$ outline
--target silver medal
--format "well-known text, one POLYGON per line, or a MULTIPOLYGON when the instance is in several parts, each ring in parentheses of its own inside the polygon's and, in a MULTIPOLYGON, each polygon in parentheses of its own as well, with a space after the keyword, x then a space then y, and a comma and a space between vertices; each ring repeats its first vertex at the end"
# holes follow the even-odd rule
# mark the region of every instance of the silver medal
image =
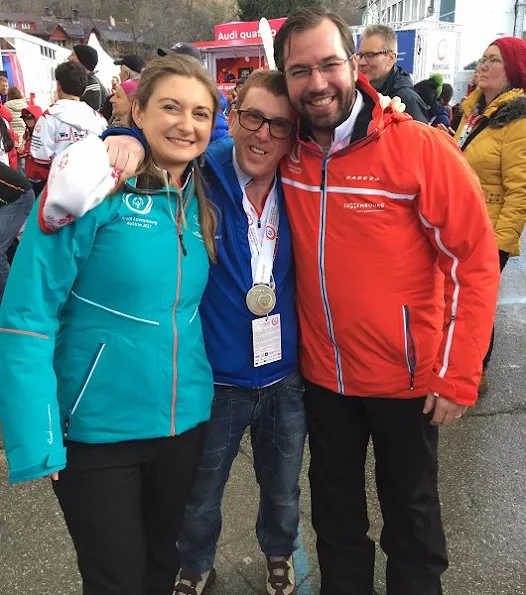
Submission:
POLYGON ((257 316, 266 316, 273 310, 276 304, 276 297, 275 293, 268 285, 262 284, 255 284, 249 291, 246 296, 246 304, 251 313, 257 316))

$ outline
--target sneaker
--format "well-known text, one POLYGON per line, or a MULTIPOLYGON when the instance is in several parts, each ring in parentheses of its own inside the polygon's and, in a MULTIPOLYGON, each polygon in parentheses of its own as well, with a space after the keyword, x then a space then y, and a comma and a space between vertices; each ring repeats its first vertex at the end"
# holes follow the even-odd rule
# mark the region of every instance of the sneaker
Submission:
POLYGON ((202 595, 206 590, 209 587, 213 584, 216 578, 216 571, 214 567, 211 570, 199 575, 188 573, 183 570, 181 570, 174 588, 173 595, 202 595))
POLYGON ((481 379, 479 383, 478 392, 479 394, 483 393, 487 391, 489 386, 489 382, 487 372, 488 371, 484 370, 481 379))
POLYGON ((267 581, 266 586, 268 595, 293 595, 296 593, 295 584, 295 575, 294 564, 292 556, 267 556, 267 581))

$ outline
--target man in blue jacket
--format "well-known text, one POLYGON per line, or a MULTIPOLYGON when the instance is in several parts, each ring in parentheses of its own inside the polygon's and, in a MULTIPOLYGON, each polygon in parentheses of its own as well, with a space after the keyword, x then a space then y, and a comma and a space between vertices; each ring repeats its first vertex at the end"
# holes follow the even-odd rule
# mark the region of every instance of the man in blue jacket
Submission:
POLYGON ((302 380, 297 371, 297 324, 295 308, 295 285, 290 229, 277 170, 281 158, 290 151, 294 138, 294 120, 283 79, 279 73, 258 71, 248 80, 240 94, 236 108, 231 115, 231 136, 212 144, 207 151, 205 175, 209 188, 209 196, 219 208, 218 247, 218 264, 211 266, 209 282, 200 308, 208 356, 214 373, 215 396, 203 454, 193 492, 187 507, 184 528, 179 541, 182 569, 173 595, 200 595, 215 579, 214 559, 221 526, 221 503, 223 491, 245 430, 250 426, 256 476, 260 489, 260 504, 256 530, 260 546, 267 558, 267 593, 289 595, 295 592, 293 557, 299 522, 299 478, 306 434, 302 380))
MULTIPOLYGON (((289 102, 284 78, 276 71, 256 71, 246 82, 230 115, 230 136, 208 146, 204 168, 208 197, 218 206, 217 264, 211 265, 208 285, 200 308, 207 353, 214 374, 215 396, 198 474, 187 508, 184 526, 178 543, 182 569, 173 595, 201 595, 215 580, 214 558, 221 529, 221 501, 231 468, 245 430, 250 427, 256 477, 260 488, 260 503, 256 531, 261 548, 267 559, 267 595, 291 595, 296 592, 292 553, 296 549, 299 521, 299 475, 301 468, 306 432, 302 379, 298 372, 295 284, 290 228, 284 204, 281 183, 277 171, 279 162, 292 148, 295 137, 295 119, 289 102)), ((105 135, 126 134, 137 136, 137 130, 113 129, 105 135)))

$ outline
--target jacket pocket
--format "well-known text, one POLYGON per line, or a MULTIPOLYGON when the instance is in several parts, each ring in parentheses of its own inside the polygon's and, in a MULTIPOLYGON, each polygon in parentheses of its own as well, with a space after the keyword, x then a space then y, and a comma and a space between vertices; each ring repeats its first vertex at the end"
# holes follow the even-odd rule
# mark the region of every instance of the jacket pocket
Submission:
POLYGON ((417 362, 417 358, 416 345, 411 330, 411 319, 409 306, 406 305, 402 306, 403 329, 405 358, 409 376, 409 387, 412 391, 414 388, 415 373, 417 362))
POLYGON ((94 355, 92 363, 88 370, 85 381, 84 382, 77 397, 73 403, 66 420, 66 435, 67 433, 67 427, 69 424, 70 418, 74 416, 88 388, 102 357, 105 349, 106 349, 106 343, 100 343, 100 344, 94 355))

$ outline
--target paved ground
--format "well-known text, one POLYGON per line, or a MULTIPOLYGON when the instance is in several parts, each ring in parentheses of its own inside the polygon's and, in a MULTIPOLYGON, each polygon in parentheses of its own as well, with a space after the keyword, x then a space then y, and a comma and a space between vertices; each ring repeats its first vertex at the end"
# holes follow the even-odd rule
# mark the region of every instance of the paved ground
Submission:
MULTIPOLYGON (((526 595, 526 382, 526 258, 511 260, 504 273, 498 317, 496 350, 491 366, 491 387, 489 393, 473 411, 455 427, 443 431, 441 438, 441 494, 452 565, 444 579, 446 595, 526 595)), ((0 455, 0 595, 78 595, 80 591, 74 553, 50 487, 46 482, 35 482, 27 485, 7 487, 5 462, 0 455)), ((236 461, 224 502, 224 527, 217 560, 218 580, 210 595, 246 595, 263 593, 264 565, 253 531, 256 511, 257 491, 251 468, 250 444, 246 440, 236 461)), ((298 595, 315 595, 319 582, 310 518, 306 463, 302 478, 302 547, 295 557, 300 581, 298 595)), ((374 490, 370 487, 371 535, 378 539, 380 520, 374 490)), ((379 551, 377 586, 378 593, 385 594, 382 576, 384 561, 379 551)), ((369 486, 373 484, 373 470, 369 460, 368 473, 369 486)))

